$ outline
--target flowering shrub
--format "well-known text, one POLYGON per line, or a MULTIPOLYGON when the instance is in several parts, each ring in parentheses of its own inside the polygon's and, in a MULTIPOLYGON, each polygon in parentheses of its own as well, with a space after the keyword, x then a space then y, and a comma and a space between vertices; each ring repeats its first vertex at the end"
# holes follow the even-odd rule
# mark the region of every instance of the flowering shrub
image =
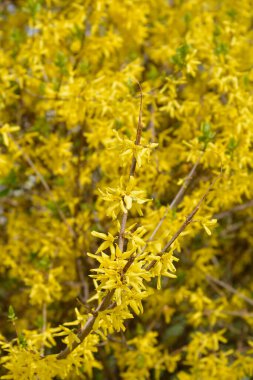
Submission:
POLYGON ((1 30, 0 71, 0 134, 1 142, 0 165, 0 246, 1 317, 0 321, 1 379, 27 380, 74 379, 98 379, 248 380, 253 377, 253 279, 252 275, 253 181, 253 111, 252 84, 253 80, 252 3, 248 0, 173 0, 72 0, 3 0, 0 5, 1 30))

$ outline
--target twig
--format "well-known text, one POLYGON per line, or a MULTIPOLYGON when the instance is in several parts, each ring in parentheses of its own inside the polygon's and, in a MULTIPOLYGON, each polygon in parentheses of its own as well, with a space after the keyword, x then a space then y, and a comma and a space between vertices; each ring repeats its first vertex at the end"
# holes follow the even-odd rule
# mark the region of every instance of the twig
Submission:
POLYGON ((76 267, 78 274, 79 280, 80 278, 82 293, 83 293, 81 297, 81 301, 85 303, 89 297, 89 289, 87 281, 85 280, 84 273, 83 265, 82 261, 80 257, 79 257, 77 258, 76 259, 76 267))
MULTIPOLYGON (((181 225, 179 228, 169 241, 164 247, 159 254, 159 256, 161 256, 167 251, 180 235, 192 221, 194 216, 199 210, 201 205, 208 195, 213 184, 211 184, 196 206, 187 216, 185 220, 181 225)), ((147 272, 148 271, 154 267, 157 262, 158 261, 154 260, 146 267, 147 272)))
MULTIPOLYGON (((140 100, 139 113, 137 130, 135 142, 135 145, 140 145, 140 143, 142 132, 142 113, 143 101, 143 97, 142 88, 139 82, 136 80, 140 90, 140 100)), ((136 167, 136 159, 134 155, 133 155, 131 168, 130 171, 130 176, 134 176, 135 171, 136 167)))
POLYGON ((155 228, 151 235, 148 239, 147 242, 141 251, 145 251, 147 244, 148 243, 152 241, 161 227, 165 220, 169 211, 175 209, 180 202, 181 199, 194 175, 199 164, 200 158, 202 157, 199 157, 199 158, 192 168, 190 172, 187 176, 184 182, 176 195, 168 207, 167 207, 163 216, 158 223, 155 228))
POLYGON ((236 316, 244 318, 250 317, 249 318, 253 317, 253 313, 251 312, 246 311, 248 310, 239 310, 235 311, 223 311, 223 313, 234 316, 236 316))
MULTIPOLYGON (((143 99, 142 88, 139 82, 137 81, 138 86, 139 86, 141 98, 140 96, 140 104, 138 121, 137 130, 136 134, 135 145, 139 145, 140 143, 142 131, 142 111, 143 99)), ((124 236, 128 215, 128 211, 127 211, 123 213, 121 223, 118 242, 119 240, 119 247, 122 252, 124 248, 124 236)), ((136 159, 134 155, 133 154, 132 161, 129 176, 129 180, 131 176, 134 176, 136 167, 136 159)))
MULTIPOLYGON (((151 142, 154 143, 156 142, 155 122, 154 112, 155 112, 153 103, 152 105, 151 103, 149 107, 150 115, 150 120, 148 125, 148 129, 150 129, 151 133, 151 142)), ((157 174, 159 174, 160 173, 159 168, 159 161, 157 151, 155 154, 155 159, 157 174)))
POLYGON ((124 248, 124 236, 127 220, 128 216, 128 212, 126 212, 128 211, 124 212, 122 217, 120 230, 119 235, 119 247, 122 252, 124 248))
POLYGON ((253 200, 251 200, 243 204, 237 205, 232 208, 229 210, 218 213, 214 215, 214 218, 219 220, 220 219, 224 218, 235 212, 242 211, 253 206, 253 200))
POLYGON ((109 291, 98 306, 93 313, 93 315, 89 317, 84 327, 78 331, 77 336, 79 338, 79 342, 75 341, 73 343, 71 347, 68 346, 62 351, 57 355, 57 359, 60 360, 65 358, 77 347, 82 343, 85 338, 89 335, 92 330, 94 324, 99 313, 107 309, 114 294, 115 290, 114 289, 110 291, 109 291))
POLYGON ((253 299, 250 298, 241 293, 229 284, 228 284, 225 282, 215 278, 212 276, 208 274, 206 275, 206 279, 211 281, 223 288, 230 292, 231 293, 236 294, 239 298, 243 299, 246 302, 252 306, 253 306, 253 299))
MULTIPOLYGON (((83 328, 78 331, 77 336, 80 342, 74 341, 71 347, 68 346, 62 351, 57 355, 57 359, 60 360, 66 358, 74 349, 80 345, 83 341, 90 333, 96 320, 99 313, 107 309, 110 305, 112 299, 115 292, 115 289, 110 290, 97 307, 93 313, 88 319, 86 323, 83 328)), ((138 123, 135 142, 136 145, 139 145, 141 139, 142 127, 142 88, 139 82, 137 81, 141 93, 141 97, 138 123)), ((124 212, 122 217, 120 230, 119 237, 119 248, 124 252, 124 236, 128 214, 128 212, 124 212)), ((129 178, 135 174, 136 164, 136 160, 133 154, 132 161, 129 178)), ((130 264, 126 270, 129 268, 130 264)))
MULTIPOLYGON (((45 179, 38 169, 37 168, 30 157, 29 157, 27 153, 25 153, 21 146, 16 142, 10 134, 8 134, 9 139, 10 139, 21 153, 23 157, 28 164, 33 170, 36 175, 39 179, 41 183, 46 191, 46 192, 51 193, 51 190, 45 179)), ((68 229, 70 234, 74 237, 75 233, 74 231, 67 221, 62 211, 58 206, 56 203, 56 209, 61 219, 68 229)))
POLYGON ((197 161, 192 168, 190 172, 185 179, 185 180, 178 192, 172 201, 169 207, 171 209, 173 209, 177 207, 177 206, 180 202, 186 190, 194 175, 201 159, 202 155, 198 158, 198 160, 197 161))
MULTIPOLYGON (((42 334, 45 333, 47 325, 47 305, 44 301, 42 308, 42 325, 41 332, 42 334)), ((41 351, 41 356, 45 355, 44 354, 44 344, 42 344, 41 351)))

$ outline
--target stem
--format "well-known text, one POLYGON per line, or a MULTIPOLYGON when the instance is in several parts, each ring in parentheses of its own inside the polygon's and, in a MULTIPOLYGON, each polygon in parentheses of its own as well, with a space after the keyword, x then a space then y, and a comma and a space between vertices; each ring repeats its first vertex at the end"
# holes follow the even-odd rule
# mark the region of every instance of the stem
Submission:
POLYGON ((214 218, 219 220, 220 219, 224 218, 235 212, 242 211, 253 206, 253 200, 251 200, 243 204, 237 205, 232 208, 229 210, 218 213, 214 215, 214 218))
POLYGON ((225 289, 231 293, 235 294, 240 298, 244 300, 246 302, 252 306, 253 306, 253 299, 250 298, 241 293, 230 285, 226 283, 225 282, 215 278, 210 275, 207 274, 206 277, 207 280, 212 282, 216 284, 225 289))
MULTIPOLYGON (((42 325, 41 332, 42 334, 45 333, 47 324, 47 304, 45 303, 43 303, 42 310, 42 325)), ((44 348, 45 350, 44 344, 42 344, 41 349, 41 356, 45 355, 44 354, 44 348)))
POLYGON ((153 241, 154 238, 164 222, 166 218, 169 211, 170 210, 175 209, 180 202, 182 198, 182 197, 186 190, 196 171, 197 167, 198 167, 201 155, 195 164, 192 168, 190 172, 187 176, 184 182, 176 195, 169 206, 166 209, 163 216, 158 223, 150 236, 146 242, 146 243, 142 249, 141 253, 143 253, 145 250, 149 242, 153 241))
MULTIPOLYGON (((80 345, 83 341, 91 332, 94 324, 98 316, 99 312, 103 311, 109 308, 112 299, 115 292, 115 289, 109 291, 97 307, 93 313, 93 315, 89 317, 84 327, 80 329, 77 335, 80 341, 74 341, 71 347, 67 347, 57 355, 57 360, 65 359, 74 349, 80 345)), ((143 97, 142 92, 142 88, 139 82, 137 81, 140 91, 141 95, 139 115, 135 142, 135 146, 140 144, 142 129, 142 99, 143 97)), ((124 250, 124 235, 128 216, 128 212, 122 214, 122 218, 119 236, 119 247, 123 253, 124 250)), ((130 170, 129 178, 135 174, 136 164, 136 160, 133 154, 132 162, 130 170)), ((127 270, 131 264, 130 264, 127 269, 123 268, 123 272, 127 270)))
MULTIPOLYGON (((159 256, 162 256, 171 246, 180 235, 192 221, 195 215, 199 210, 201 205, 204 201, 215 183, 220 176, 213 181, 199 201, 195 208, 188 214, 185 220, 181 225, 179 228, 169 241, 160 252, 159 256)), ((157 262, 156 260, 153 260, 146 268, 147 271, 154 267, 157 262)))
MULTIPOLYGON (((24 159, 33 170, 37 177, 38 177, 46 192, 51 194, 51 190, 48 184, 43 176, 37 168, 31 158, 24 152, 22 148, 13 138, 10 134, 8 134, 8 138, 12 140, 14 144, 21 153, 24 159)), ((56 203, 56 208, 59 216, 68 229, 69 233, 73 236, 76 235, 74 231, 67 221, 64 214, 57 204, 56 203)))

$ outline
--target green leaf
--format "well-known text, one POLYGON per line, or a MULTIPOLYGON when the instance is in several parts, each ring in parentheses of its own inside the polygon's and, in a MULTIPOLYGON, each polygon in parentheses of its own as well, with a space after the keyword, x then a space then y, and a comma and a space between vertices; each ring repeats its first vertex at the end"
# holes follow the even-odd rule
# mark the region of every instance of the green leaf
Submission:
POLYGON ((173 56, 172 57, 171 62, 172 60, 172 64, 173 63, 181 68, 185 66, 186 62, 186 57, 190 50, 190 45, 186 44, 181 45, 180 47, 176 49, 176 54, 173 56))
POLYGON ((66 56, 63 52, 59 51, 58 51, 56 55, 55 61, 55 65, 60 69, 60 71, 63 75, 67 75, 68 73, 67 66, 68 60, 66 56))
POLYGON ((17 177, 15 171, 12 169, 8 174, 7 176, 0 178, 0 185, 5 186, 11 189, 12 189, 16 188, 17 184, 17 177))
POLYGON ((13 322, 14 321, 17 319, 14 309, 12 305, 10 305, 8 309, 8 319, 13 322))
POLYGON ((229 49, 228 45, 227 44, 222 42, 218 42, 215 47, 214 51, 216 55, 226 55, 228 53, 229 49))
POLYGON ((27 0, 25 5, 23 9, 25 9, 23 10, 28 13, 33 17, 31 18, 35 19, 37 13, 42 9, 42 5, 43 1, 41 0, 27 0))
POLYGON ((0 191, 0 197, 4 197, 8 195, 10 190, 11 189, 5 188, 1 190, 0 191))
POLYGON ((21 347, 22 346, 23 348, 27 348, 28 345, 25 337, 21 332, 18 337, 18 341, 21 347))
POLYGON ((205 149, 207 145, 207 144, 213 140, 215 136, 215 132, 212 131, 212 128, 210 123, 208 122, 203 122, 201 125, 201 130, 202 134, 203 135, 199 136, 199 141, 203 142, 204 144, 205 149))
POLYGON ((156 66, 154 65, 150 65, 149 71, 147 73, 147 79, 153 80, 159 77, 159 72, 156 66))

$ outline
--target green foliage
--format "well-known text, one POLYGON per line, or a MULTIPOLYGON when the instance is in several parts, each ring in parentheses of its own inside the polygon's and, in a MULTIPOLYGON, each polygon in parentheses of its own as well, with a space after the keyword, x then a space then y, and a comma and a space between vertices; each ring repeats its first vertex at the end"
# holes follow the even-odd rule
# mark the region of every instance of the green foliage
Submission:
POLYGON ((8 319, 12 322, 13 322, 17 319, 14 309, 12 305, 10 305, 8 309, 8 319))

